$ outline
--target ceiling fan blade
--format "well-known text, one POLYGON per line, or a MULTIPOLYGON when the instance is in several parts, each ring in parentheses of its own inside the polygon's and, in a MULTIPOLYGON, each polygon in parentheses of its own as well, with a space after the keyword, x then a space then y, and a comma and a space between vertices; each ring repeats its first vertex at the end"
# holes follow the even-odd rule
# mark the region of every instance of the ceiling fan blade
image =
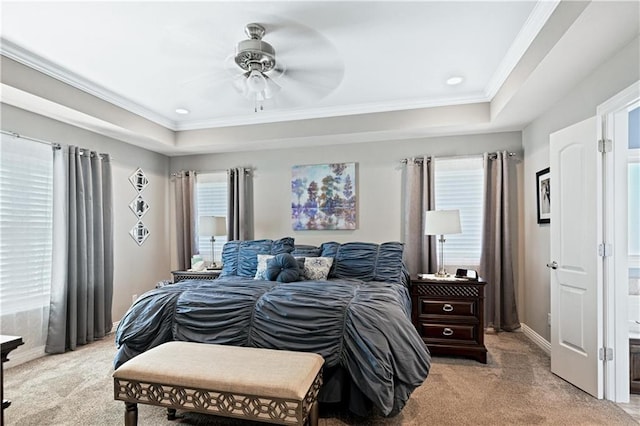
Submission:
POLYGON ((295 88, 292 86, 282 90, 272 99, 276 108, 287 109, 292 109, 309 106, 310 103, 321 98, 309 93, 308 89, 298 90, 301 88, 295 88))
POLYGON ((339 86, 344 76, 342 69, 324 72, 313 70, 310 71, 296 70, 287 71, 284 76, 284 80, 288 82, 292 81, 302 86, 317 90, 321 92, 323 91, 327 94, 339 86))

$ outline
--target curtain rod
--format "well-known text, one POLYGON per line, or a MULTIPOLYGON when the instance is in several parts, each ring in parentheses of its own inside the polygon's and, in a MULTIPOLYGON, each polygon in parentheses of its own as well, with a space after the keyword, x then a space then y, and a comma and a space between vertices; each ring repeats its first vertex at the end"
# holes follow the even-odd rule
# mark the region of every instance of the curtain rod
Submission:
POLYGON ((18 133, 4 130, 0 130, 0 133, 11 136, 18 139, 24 139, 29 140, 33 142, 49 145, 53 147, 55 149, 60 149, 62 148, 61 144, 54 142, 39 139, 21 135, 18 133))
MULTIPOLYGON (((483 154, 479 154, 475 155, 453 156, 429 156, 426 161, 431 161, 432 158, 443 159, 449 159, 458 158, 456 159, 471 158, 482 157, 483 154)), ((425 160, 422 158, 417 158, 409 158, 401 159, 400 162, 402 164, 407 164, 407 162, 412 161, 420 163, 425 160)), ((489 159, 493 160, 497 158, 497 153, 489 153, 489 159)), ((508 152, 508 157, 513 157, 518 154, 514 152, 508 152)))
MULTIPOLYGON (((225 172, 223 173, 228 173, 228 169, 221 169, 219 170, 195 170, 196 175, 199 174, 220 173, 225 172)), ((244 169, 246 175, 252 171, 252 168, 246 167, 237 167, 244 169)), ((180 172, 172 172, 171 174, 170 172, 170 177, 176 177, 178 176, 180 172)), ((181 170, 185 172, 191 172, 188 170, 181 170)))
MULTIPOLYGON (((60 143, 48 141, 40 139, 30 137, 18 134, 19 133, 4 130, 0 130, 0 133, 11 136, 17 139, 23 139, 38 143, 39 143, 51 146, 55 150, 59 150, 63 147, 60 143)), ((109 156, 111 161, 115 159, 106 153, 97 153, 97 155, 102 156, 109 156)), ((80 148, 83 149, 85 148, 80 148)))

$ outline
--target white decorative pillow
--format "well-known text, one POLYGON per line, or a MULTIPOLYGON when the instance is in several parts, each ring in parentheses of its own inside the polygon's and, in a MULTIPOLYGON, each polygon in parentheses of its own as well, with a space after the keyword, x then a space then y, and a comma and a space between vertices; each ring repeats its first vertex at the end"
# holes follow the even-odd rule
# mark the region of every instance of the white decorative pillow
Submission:
POLYGON ((304 261, 304 278, 307 280, 327 280, 327 278, 333 262, 333 257, 306 257, 304 261))
POLYGON ((255 280, 267 280, 266 273, 268 260, 269 260, 275 257, 274 255, 258 254, 257 257, 258 262, 257 267, 256 273, 254 277, 255 280))

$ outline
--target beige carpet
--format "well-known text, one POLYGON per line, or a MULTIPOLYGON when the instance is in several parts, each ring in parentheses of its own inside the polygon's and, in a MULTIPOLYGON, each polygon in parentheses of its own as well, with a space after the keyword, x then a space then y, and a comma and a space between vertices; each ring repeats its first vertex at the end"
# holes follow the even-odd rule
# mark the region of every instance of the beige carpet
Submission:
MULTIPOLYGON (((486 334, 489 357, 487 365, 464 359, 438 357, 434 359, 430 375, 422 386, 415 391, 402 412, 394 418, 355 418, 345 413, 326 408, 321 409, 321 425, 371 424, 378 425, 638 425, 635 420, 613 403, 595 399, 549 373, 549 358, 521 333, 486 334)), ((49 356, 5 370, 5 396, 13 400, 12 406, 5 411, 5 425, 123 425, 124 403, 114 401, 111 374, 115 348, 111 337, 64 355, 49 356)), ((164 408, 139 405, 139 425, 167 425, 177 423, 166 421, 164 408)), ((208 416, 187 414, 180 422, 184 424, 219 425, 248 425, 253 423, 215 418, 208 416)))

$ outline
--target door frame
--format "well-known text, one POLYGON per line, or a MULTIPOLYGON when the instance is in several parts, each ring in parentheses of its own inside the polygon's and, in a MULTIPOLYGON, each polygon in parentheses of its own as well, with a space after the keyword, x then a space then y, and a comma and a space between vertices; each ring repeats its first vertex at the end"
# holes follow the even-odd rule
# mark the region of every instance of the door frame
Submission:
POLYGON ((614 358, 610 361, 605 363, 604 398, 616 402, 629 402, 629 367, 628 286, 627 221, 627 145, 628 138, 616 133, 614 115, 621 110, 625 109, 640 99, 640 81, 637 81, 597 107, 598 129, 598 140, 612 140, 612 150, 603 157, 603 187, 604 191, 603 206, 603 242, 608 252, 604 259, 603 281, 604 309, 604 348, 613 348, 614 358))

